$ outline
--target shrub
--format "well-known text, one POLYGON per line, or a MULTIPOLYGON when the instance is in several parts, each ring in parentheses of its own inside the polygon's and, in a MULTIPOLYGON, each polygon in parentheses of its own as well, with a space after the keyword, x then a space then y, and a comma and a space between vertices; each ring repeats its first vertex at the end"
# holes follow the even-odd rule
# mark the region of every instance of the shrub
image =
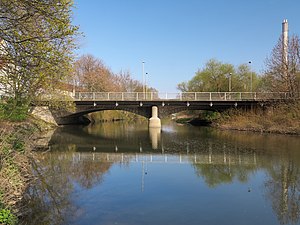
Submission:
POLYGON ((8 209, 1 209, 0 212, 0 224, 9 225, 13 225, 17 224, 17 219, 15 215, 8 209))

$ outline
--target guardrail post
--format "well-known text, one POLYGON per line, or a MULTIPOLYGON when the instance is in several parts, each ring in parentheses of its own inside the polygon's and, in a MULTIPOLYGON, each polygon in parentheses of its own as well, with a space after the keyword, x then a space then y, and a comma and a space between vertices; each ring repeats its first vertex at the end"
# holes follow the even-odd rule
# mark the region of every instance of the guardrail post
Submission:
POLYGON ((196 97, 196 91, 194 94, 194 100, 196 101, 197 100, 196 97))
POLYGON ((213 93, 209 92, 209 98, 210 102, 212 99, 212 94, 213 93))
POLYGON ((123 102, 124 99, 124 93, 122 91, 121 96, 123 102))
POLYGON ((168 99, 168 93, 166 93, 166 98, 164 99, 168 99))
POLYGON ((242 100, 242 93, 240 91, 240 100, 242 100))
POLYGON ((139 93, 137 91, 136 95, 136 99, 138 102, 138 95, 139 93))
POLYGON ((81 92, 79 92, 79 97, 78 95, 80 101, 81 99, 81 92))
POLYGON ((92 93, 93 97, 93 100, 95 100, 95 92, 92 93))
POLYGON ((224 99, 227 100, 227 93, 225 91, 225 94, 224 99))
POLYGON ((108 91, 107 100, 110 100, 110 93, 108 91))
POLYGON ((153 98, 153 92, 151 92, 150 95, 150 99, 152 102, 153 98))

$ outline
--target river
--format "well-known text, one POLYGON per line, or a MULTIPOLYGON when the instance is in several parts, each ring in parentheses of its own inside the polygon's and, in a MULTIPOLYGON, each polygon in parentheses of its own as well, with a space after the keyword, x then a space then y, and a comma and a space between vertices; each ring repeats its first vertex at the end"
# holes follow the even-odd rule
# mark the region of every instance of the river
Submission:
POLYGON ((146 225, 217 224, 239 225, 254 224, 300 224, 300 137, 216 130, 212 128, 181 125, 165 120, 161 129, 148 129, 146 123, 127 123, 123 122, 98 124, 84 127, 76 126, 67 126, 56 129, 49 144, 49 151, 38 154, 38 159, 34 163, 34 172, 38 178, 29 189, 25 197, 29 209, 23 223, 33 224, 128 225, 146 225))

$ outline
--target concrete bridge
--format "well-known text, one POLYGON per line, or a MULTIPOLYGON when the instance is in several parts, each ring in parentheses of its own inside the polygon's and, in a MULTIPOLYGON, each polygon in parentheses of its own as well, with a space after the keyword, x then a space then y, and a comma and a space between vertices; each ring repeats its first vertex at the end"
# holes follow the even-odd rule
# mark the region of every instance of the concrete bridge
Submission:
POLYGON ((61 118, 61 124, 65 124, 72 123, 88 113, 107 110, 121 110, 131 112, 145 117, 150 119, 149 127, 160 127, 160 118, 163 118, 171 114, 187 110, 198 110, 221 111, 231 108, 241 108, 248 109, 266 106, 275 102, 289 99, 288 93, 282 92, 265 92, 261 93, 255 92, 197 92, 175 93, 164 93, 150 92, 146 93, 140 92, 76 92, 73 96, 76 107, 76 112, 66 115, 61 118))

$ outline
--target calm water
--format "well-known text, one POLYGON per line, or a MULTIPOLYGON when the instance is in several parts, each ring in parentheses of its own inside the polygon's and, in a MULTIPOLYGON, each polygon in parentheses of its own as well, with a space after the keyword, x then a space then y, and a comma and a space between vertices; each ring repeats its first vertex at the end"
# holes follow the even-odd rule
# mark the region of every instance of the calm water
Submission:
POLYGON ((300 137, 219 131, 214 129, 179 125, 168 122, 163 124, 162 130, 148 130, 147 124, 109 123, 85 127, 67 127, 56 129, 50 143, 50 151, 39 155, 39 161, 35 163, 35 173, 40 177, 27 193, 26 200, 31 207, 27 217, 28 224, 54 224, 145 225, 217 224, 239 225, 244 224, 300 224, 300 137))

